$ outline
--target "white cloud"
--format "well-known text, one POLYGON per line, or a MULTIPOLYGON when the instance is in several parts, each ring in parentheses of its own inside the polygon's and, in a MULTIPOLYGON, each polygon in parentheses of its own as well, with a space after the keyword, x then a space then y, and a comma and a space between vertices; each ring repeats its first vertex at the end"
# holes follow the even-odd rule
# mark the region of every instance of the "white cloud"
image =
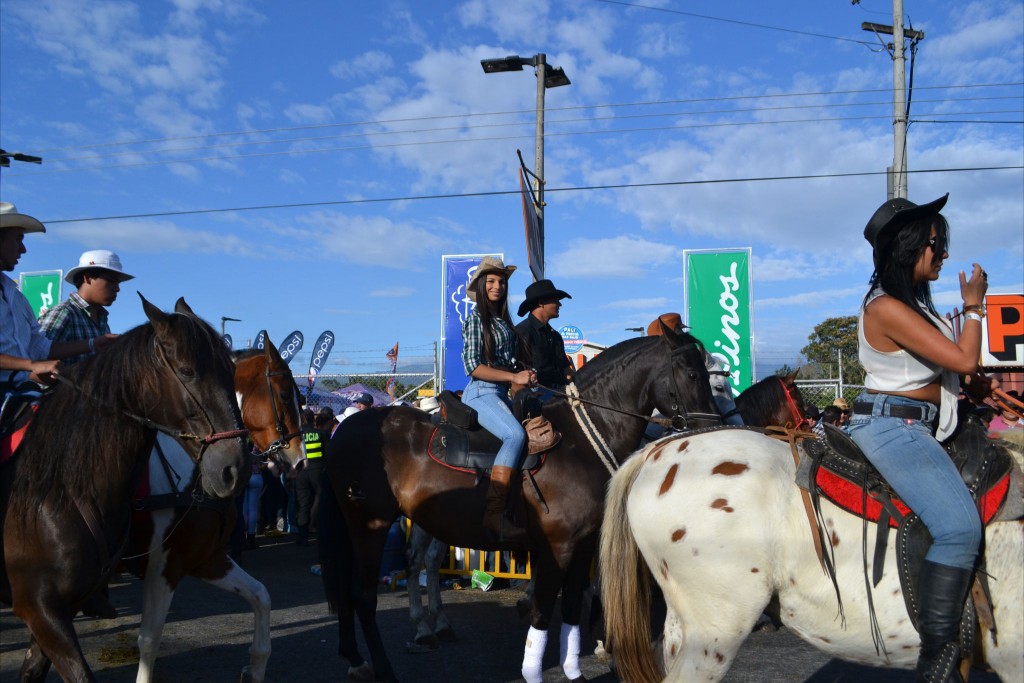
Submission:
POLYGON ((330 68, 330 74, 339 79, 377 79, 383 74, 390 71, 394 68, 394 59, 388 54, 378 50, 366 52, 351 59, 341 60, 333 64, 330 68))
POLYGON ((391 287, 383 289, 373 290, 369 292, 369 297, 388 298, 402 298, 409 297, 417 293, 417 289, 410 287, 391 287))
POLYGON ((286 107, 283 113, 289 120, 295 123, 306 124, 310 123, 315 124, 326 123, 333 120, 333 115, 331 109, 327 105, 304 104, 293 104, 286 107))
POLYGON ((630 236, 620 236, 606 239, 590 239, 584 238, 572 240, 568 250, 548 257, 547 266, 553 277, 617 278, 640 278, 649 274, 649 267, 678 263, 681 257, 679 248, 630 236))
POLYGON ((206 230, 186 230, 167 220, 126 219, 57 225, 50 228, 63 239, 77 242, 89 248, 94 248, 96 244, 116 244, 118 252, 123 256, 125 252, 158 253, 190 253, 223 254, 238 257, 263 259, 269 256, 251 241, 225 232, 219 233, 206 230))

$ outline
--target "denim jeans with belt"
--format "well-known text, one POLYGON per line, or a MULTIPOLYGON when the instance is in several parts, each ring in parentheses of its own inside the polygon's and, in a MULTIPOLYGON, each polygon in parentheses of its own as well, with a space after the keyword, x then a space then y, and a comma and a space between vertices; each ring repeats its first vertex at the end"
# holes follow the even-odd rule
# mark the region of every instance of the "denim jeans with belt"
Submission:
POLYGON ((931 426, 936 418, 938 410, 933 404, 903 397, 864 392, 857 399, 857 403, 873 403, 872 415, 854 414, 851 419, 849 434, 904 503, 918 515, 931 534, 934 541, 926 556, 928 560, 939 564, 966 569, 973 569, 982 538, 982 525, 977 507, 950 456, 933 435, 931 426), (924 420, 889 416, 891 406, 917 407, 923 410, 924 420))
POLYGON ((462 402, 476 410, 479 424, 500 439, 502 443, 495 460, 495 466, 518 467, 520 457, 527 440, 524 429, 512 414, 510 402, 508 398, 508 384, 471 379, 463 393, 462 402))

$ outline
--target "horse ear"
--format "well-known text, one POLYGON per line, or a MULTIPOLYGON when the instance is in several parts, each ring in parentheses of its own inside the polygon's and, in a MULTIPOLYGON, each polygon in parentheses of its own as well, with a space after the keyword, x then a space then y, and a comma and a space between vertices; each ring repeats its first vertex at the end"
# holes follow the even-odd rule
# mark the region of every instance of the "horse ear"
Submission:
POLYGON ((799 369, 795 369, 790 374, 786 375, 784 379, 787 386, 791 386, 794 384, 797 377, 799 373, 799 369))
POLYGON ((284 363, 276 346, 271 341, 268 334, 264 340, 264 355, 269 367, 277 367, 284 363))
POLYGON ((169 323, 168 316, 156 306, 151 303, 139 292, 137 292, 142 302, 145 314, 159 336, 165 333, 169 327, 169 323))
POLYGON ((189 315, 193 317, 197 317, 193 311, 185 301, 184 297, 180 297, 175 304, 175 311, 176 313, 189 315))

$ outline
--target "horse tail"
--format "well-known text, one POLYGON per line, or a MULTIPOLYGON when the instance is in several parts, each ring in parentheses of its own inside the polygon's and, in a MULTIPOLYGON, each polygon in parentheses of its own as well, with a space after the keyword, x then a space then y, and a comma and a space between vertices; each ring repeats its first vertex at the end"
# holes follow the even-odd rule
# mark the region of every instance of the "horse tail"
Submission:
POLYGON ((640 555, 629 522, 626 505, 629 494, 644 462, 642 455, 636 455, 628 460, 611 479, 607 494, 600 543, 600 585, 605 617, 606 648, 614 657, 620 680, 633 682, 660 681, 663 677, 654 658, 650 621, 650 574, 640 555))
POLYGON ((352 557, 351 542, 346 524, 336 495, 324 471, 317 520, 318 554, 327 605, 330 614, 337 614, 340 606, 344 604, 342 590, 348 590, 343 585, 343 576, 351 573, 352 557))

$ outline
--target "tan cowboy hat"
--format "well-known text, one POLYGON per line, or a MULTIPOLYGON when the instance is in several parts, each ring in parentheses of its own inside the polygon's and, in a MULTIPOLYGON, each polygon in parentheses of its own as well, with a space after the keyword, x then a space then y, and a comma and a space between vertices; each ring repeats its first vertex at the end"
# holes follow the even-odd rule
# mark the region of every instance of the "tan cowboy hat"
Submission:
POLYGON ((842 397, 839 397, 834 400, 833 405, 839 408, 845 412, 850 410, 849 404, 846 399, 842 397))
POLYGON ((477 280, 489 273, 499 272, 503 274, 507 280, 518 267, 512 265, 506 266, 501 259, 489 256, 485 256, 477 267, 473 275, 467 285, 467 294, 472 301, 476 301, 475 287, 477 280))
POLYGON ((684 330, 680 314, 672 312, 663 314, 649 324, 646 331, 647 336, 656 336, 661 335, 663 330, 662 323, 669 329, 677 332, 684 330))
POLYGON ((38 232, 45 232, 45 228, 42 223, 33 217, 26 214, 18 213, 16 206, 8 202, 0 202, 0 229, 13 228, 19 228, 23 229, 25 233, 38 232))

